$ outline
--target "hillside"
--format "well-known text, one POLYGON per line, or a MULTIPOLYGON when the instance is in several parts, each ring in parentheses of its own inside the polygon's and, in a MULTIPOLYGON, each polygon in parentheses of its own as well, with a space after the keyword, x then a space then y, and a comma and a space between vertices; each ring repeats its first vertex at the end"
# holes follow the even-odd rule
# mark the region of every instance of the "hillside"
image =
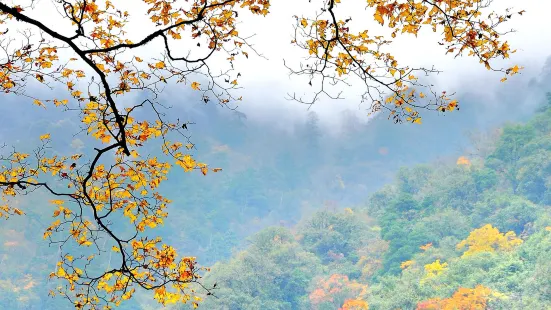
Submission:
POLYGON ((467 305, 479 309, 551 309, 551 264, 548 260, 551 249, 551 108, 543 107, 530 121, 522 124, 509 124, 500 129, 496 137, 479 144, 477 153, 461 156, 454 162, 438 162, 401 169, 392 183, 373 194, 365 205, 341 210, 321 210, 292 227, 270 227, 249 238, 249 246, 226 261, 215 264, 206 281, 217 282, 216 298, 207 298, 206 309, 368 309, 410 309, 450 309, 467 305))
MULTIPOLYGON (((523 120, 527 112, 510 98, 503 106, 517 113, 497 116, 485 123, 477 116, 489 107, 467 103, 461 114, 434 117, 422 125, 396 125, 383 118, 366 123, 351 113, 340 114, 342 127, 332 133, 322 126, 315 112, 308 115, 306 123, 295 123, 291 131, 285 132, 243 118, 229 111, 206 106, 200 115, 181 108, 178 113, 189 113, 198 124, 193 129, 200 157, 224 169, 220 174, 195 177, 176 172, 170 175, 170 182, 162 188, 174 201, 170 208, 171 220, 155 230, 166 240, 186 253, 196 255, 203 266, 211 266, 218 262, 207 280, 220 282, 219 299, 208 300, 205 309, 223 307, 209 303, 225 300, 234 309, 244 308, 253 298, 260 308, 284 309, 307 305, 318 280, 343 282, 369 286, 369 303, 373 309, 394 291, 390 288, 403 282, 401 263, 415 260, 408 272, 418 271, 417 278, 431 258, 424 258, 419 247, 431 242, 435 257, 447 262, 462 253, 453 247, 473 230, 490 222, 502 232, 512 230, 525 239, 533 233, 524 226, 541 218, 547 200, 549 171, 541 169, 548 161, 550 111, 542 111, 524 125, 511 125, 492 131, 491 126, 506 119, 523 120), (457 166, 458 149, 466 158, 457 166), (255 292, 250 285, 256 288, 265 286, 267 291, 255 292), (243 260, 256 260, 256 265, 244 264, 243 260), (469 141, 465 135, 465 129, 472 129, 469 141), (271 264, 264 259, 272 257, 278 263, 271 264), (273 273, 285 278, 278 283, 273 273), (274 238, 279 240, 278 247, 271 244, 274 238), (251 247, 251 242, 268 244, 251 247), (371 192, 369 203, 362 205, 371 192), (331 281, 331 272, 339 271, 331 281), (297 255, 292 261, 286 255, 297 255), (445 122, 446 130, 438 130, 445 122), (256 284, 253 279, 266 282, 256 284)), ((58 309, 64 300, 47 297, 57 283, 47 280, 57 261, 58 248, 42 241, 42 235, 51 222, 51 207, 43 204, 45 193, 35 192, 18 203, 22 205, 40 205, 44 208, 28 209, 26 216, 11 220, 0 228, 1 255, 0 306, 11 309, 58 309)), ((21 136, 20 143, 24 146, 24 138, 46 130, 64 135, 72 125, 69 118, 57 119, 53 115, 51 120, 38 119, 12 123, 5 135, 21 136)), ((413 291, 405 295, 411 304, 437 296, 449 296, 450 291, 431 291, 423 295, 413 291)), ((88 141, 73 139, 71 144, 54 144, 55 151, 61 155, 72 152, 88 141)), ((155 309, 155 305, 138 296, 137 300, 123 305, 122 309, 155 309)), ((107 254, 101 257, 103 267, 110 267, 112 255, 107 254)))

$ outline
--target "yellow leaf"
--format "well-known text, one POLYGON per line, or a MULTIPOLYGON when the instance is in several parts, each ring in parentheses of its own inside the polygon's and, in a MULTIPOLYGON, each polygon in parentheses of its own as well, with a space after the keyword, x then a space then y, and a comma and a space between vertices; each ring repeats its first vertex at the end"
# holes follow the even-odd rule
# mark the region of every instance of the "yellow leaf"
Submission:
POLYGON ((155 67, 158 69, 162 69, 166 67, 164 66, 166 66, 164 62, 160 61, 161 62, 156 63, 155 67))
POLYGON ((375 13, 374 16, 375 20, 379 22, 382 25, 384 25, 384 20, 382 16, 379 12, 375 13))
POLYGON ((176 32, 172 32, 171 35, 173 39, 180 39, 182 38, 180 34, 176 32))
POLYGON ((38 138, 40 138, 40 140, 50 139, 50 135, 49 133, 47 134, 42 135, 38 138))
POLYGON ((120 252, 120 250, 117 246, 113 246, 112 249, 112 251, 116 252, 120 252))
POLYGON ((47 239, 51 234, 52 236, 52 232, 50 231, 46 231, 45 233, 44 231, 43 238, 43 239, 47 239))
POLYGON ((457 106, 457 100, 453 100, 449 102, 447 108, 449 111, 453 111, 457 106))
POLYGON ((46 108, 45 107, 45 105, 39 100, 35 99, 33 102, 34 104, 38 106, 46 108))
POLYGON ((63 105, 67 105, 68 104, 68 100, 66 99, 59 101, 61 100, 54 99, 54 104, 57 106, 63 105))
POLYGON ((15 208, 13 210, 15 214, 19 215, 23 215, 25 213, 19 209, 15 208))
POLYGON ((135 289, 133 289, 129 290, 129 291, 125 293, 121 296, 122 300, 127 300, 131 298, 133 293, 135 292, 135 289))
POLYGON ((65 277, 67 275, 64 269, 60 266, 58 269, 58 270, 56 275, 61 278, 65 277))
POLYGON ((402 262, 400 266, 401 269, 406 269, 412 266, 415 262, 411 260, 407 260, 409 261, 402 262))
POLYGON ((200 83, 196 82, 192 82, 191 87, 191 88, 195 90, 199 90, 200 88, 200 83))
POLYGON ((465 156, 461 156, 457 159, 456 163, 457 165, 461 165, 470 166, 471 164, 470 160, 466 157, 465 156))

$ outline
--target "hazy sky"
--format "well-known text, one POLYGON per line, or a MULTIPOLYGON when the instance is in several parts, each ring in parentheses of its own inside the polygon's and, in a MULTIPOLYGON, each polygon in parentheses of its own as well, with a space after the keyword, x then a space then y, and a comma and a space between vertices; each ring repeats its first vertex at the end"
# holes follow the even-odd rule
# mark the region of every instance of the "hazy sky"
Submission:
MULTIPOLYGON (((526 68, 525 77, 513 77, 506 83, 500 83, 501 74, 488 71, 473 58, 454 58, 450 55, 445 55, 445 49, 437 44, 440 34, 434 34, 428 27, 421 32, 418 38, 411 36, 398 36, 389 51, 394 54, 401 65, 420 66, 434 66, 445 72, 429 80, 434 84, 451 92, 456 92, 459 96, 467 89, 470 93, 478 91, 482 95, 488 97, 481 101, 489 101, 491 93, 513 87, 522 89, 528 80, 526 75, 533 75, 539 72, 551 50, 551 37, 548 32, 551 27, 551 22, 547 15, 551 7, 549 0, 494 0, 491 7, 499 12, 507 7, 512 7, 514 12, 526 10, 523 16, 517 16, 505 25, 518 31, 507 36, 512 48, 519 51, 502 65, 520 64, 526 68)), ((257 50, 269 59, 252 56, 246 61, 237 61, 236 65, 241 73, 240 86, 244 87, 243 94, 245 99, 239 109, 258 120, 267 121, 303 118, 307 113, 307 106, 285 99, 287 93, 308 94, 313 90, 304 80, 288 76, 288 71, 283 65, 283 59, 292 64, 298 64, 305 55, 304 51, 291 45, 294 15, 313 16, 322 7, 322 0, 273 0, 270 14, 265 17, 240 14, 241 21, 239 31, 242 36, 257 34, 250 41, 254 43, 257 50)), ((352 30, 369 29, 370 35, 384 34, 388 31, 374 22, 371 9, 365 10, 365 0, 343 0, 336 13, 343 18, 353 17, 352 30)), ((343 91, 346 100, 324 100, 311 108, 319 113, 322 121, 329 123, 336 120, 333 116, 346 109, 352 109, 365 117, 368 104, 359 105, 360 101, 353 87, 343 91)), ((132 21, 126 29, 134 41, 138 41, 150 29, 143 2, 136 0, 114 0, 115 5, 131 13, 132 21)), ((51 18, 56 14, 52 7, 53 0, 39 0, 37 9, 28 13, 69 36, 71 27, 66 23, 60 23, 59 19, 51 18)), ((143 49, 130 51, 143 55, 154 55, 161 47, 160 41, 155 41, 143 49)), ((171 99, 174 93, 189 93, 189 88, 179 84, 170 88, 171 99)), ((185 41, 175 51, 188 49, 185 41)))
MULTIPOLYGON (((270 61, 258 58, 250 61, 242 82, 248 89, 248 104, 251 108, 243 106, 244 111, 255 110, 261 106, 264 110, 267 100, 272 108, 284 114, 287 109, 302 110, 307 108, 295 103, 277 99, 284 97, 287 92, 309 90, 309 86, 305 83, 297 85, 297 78, 286 78, 287 69, 282 66, 282 58, 296 63, 303 56, 302 51, 290 45, 293 14, 299 14, 313 8, 321 7, 320 1, 294 0, 273 1, 272 14, 264 19, 254 18, 257 46, 270 61), (266 89, 270 89, 270 97, 265 96, 266 89)), ((417 38, 413 36, 398 36, 391 51, 402 64, 429 66, 433 64, 444 73, 434 77, 431 82, 459 95, 467 88, 471 92, 478 90, 482 93, 493 92, 510 87, 514 84, 526 79, 514 77, 509 79, 508 83, 499 83, 501 75, 487 70, 473 58, 454 58, 450 55, 445 55, 445 50, 436 43, 440 36, 427 28, 422 31, 417 38)), ((507 36, 512 47, 519 49, 505 65, 518 63, 526 68, 526 74, 538 73, 551 52, 551 36, 548 29, 551 29, 551 22, 547 15, 551 7, 551 1, 541 0, 495 0, 492 5, 498 11, 508 7, 513 7, 514 11, 527 10, 522 16, 517 16, 506 25, 518 31, 507 36)), ((343 0, 342 3, 359 3, 360 7, 348 6, 337 12, 344 17, 350 15, 359 17, 353 19, 355 27, 369 29, 371 35, 376 35, 381 29, 372 19, 373 11, 361 8, 365 1, 343 0)), ((327 100, 312 108, 326 120, 337 111, 346 108, 351 108, 364 115, 367 105, 358 108, 359 98, 349 95, 345 101, 327 100)))

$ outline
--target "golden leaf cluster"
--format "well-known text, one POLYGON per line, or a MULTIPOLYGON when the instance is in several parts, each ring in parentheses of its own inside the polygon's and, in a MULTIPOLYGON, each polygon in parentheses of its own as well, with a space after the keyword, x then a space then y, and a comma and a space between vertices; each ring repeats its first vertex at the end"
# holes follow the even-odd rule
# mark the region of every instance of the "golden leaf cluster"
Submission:
MULTIPOLYGON (((391 53, 383 51, 393 42, 383 36, 371 34, 369 30, 351 31, 350 18, 339 20, 337 8, 341 1, 330 0, 326 1, 322 13, 313 18, 296 16, 296 34, 291 43, 308 52, 309 56, 306 66, 302 63, 299 70, 291 70, 293 74, 308 76, 310 85, 317 81, 319 89, 310 101, 294 97, 297 101, 314 104, 323 95, 332 98, 340 98, 340 90, 336 95, 327 90, 336 85, 346 86, 351 85, 350 79, 355 79, 366 87, 362 99, 372 102, 372 111, 388 110, 392 118, 397 122, 405 121, 415 123, 421 123, 419 110, 424 108, 444 112, 458 110, 459 103, 444 91, 436 92, 429 83, 420 81, 419 76, 439 72, 435 69, 417 68, 401 64, 391 53)), ((505 33, 500 27, 515 15, 522 15, 523 12, 513 13, 508 10, 501 15, 493 12, 488 15, 482 14, 488 7, 488 1, 480 0, 429 1, 421 0, 367 0, 367 7, 373 10, 373 19, 383 26, 390 28, 392 39, 402 34, 417 36, 423 27, 427 27, 442 35, 442 40, 438 43, 446 48, 446 52, 459 56, 475 57, 488 69, 502 72, 507 76, 516 75, 523 68, 516 65, 509 68, 499 69, 494 68, 491 63, 497 58, 506 59, 515 52, 503 38, 505 33)))
POLYGON ((514 248, 522 243, 522 239, 518 238, 514 232, 510 231, 506 233, 502 233, 490 224, 487 224, 478 229, 473 230, 466 239, 460 242, 457 246, 458 250, 466 249, 462 257, 466 257, 477 253, 484 252, 509 251, 513 250, 514 248))

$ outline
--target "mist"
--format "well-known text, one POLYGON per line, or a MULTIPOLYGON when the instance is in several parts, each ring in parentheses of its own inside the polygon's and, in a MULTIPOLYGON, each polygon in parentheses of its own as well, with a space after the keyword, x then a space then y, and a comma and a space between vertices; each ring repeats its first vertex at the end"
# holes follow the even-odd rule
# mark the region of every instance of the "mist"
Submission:
MULTIPOLYGON (((352 208, 364 210, 368 224, 357 225, 370 230, 365 235, 376 234, 391 216, 405 218, 421 209, 421 201, 411 214, 392 213, 385 219, 386 208, 369 206, 374 195, 384 196, 381 204, 391 209, 413 201, 413 195, 400 187, 404 180, 423 183, 406 172, 409 166, 443 173, 434 178, 444 183, 449 169, 461 177, 466 170, 452 169, 460 155, 473 159, 473 140, 496 132, 496 141, 507 123, 528 122, 546 103, 546 93, 551 91, 551 38, 542 33, 547 23, 547 3, 526 2, 526 14, 511 24, 518 32, 510 34, 511 46, 520 48, 511 58, 497 62, 497 66, 518 64, 525 69, 502 84, 500 73, 488 71, 473 58, 446 56, 429 30, 419 34, 420 38, 400 36, 392 46, 401 64, 428 67, 434 64, 443 73, 420 78, 440 91, 445 90, 459 101, 459 110, 444 113, 421 110, 422 124, 396 124, 384 113, 371 115, 369 102, 361 102, 362 89, 357 85, 344 89, 344 98, 337 100, 323 99, 310 106, 288 99, 291 94, 307 95, 316 90, 306 80, 291 76, 283 63, 298 65, 303 59, 300 51, 289 46, 293 14, 307 13, 308 2, 292 6, 280 0, 273 7, 273 14, 264 19, 246 17, 245 21, 254 23, 254 29, 242 29, 249 35, 257 33, 251 40, 262 57, 251 53, 248 61, 235 61, 236 70, 242 77, 235 95, 244 97, 239 104, 220 105, 213 101, 205 104, 200 92, 192 90, 189 84, 167 84, 156 100, 167 108, 158 107, 171 120, 189 122, 186 133, 195 147, 189 151, 198 160, 223 170, 215 173, 187 173, 175 166, 159 191, 173 201, 168 208, 169 214, 164 226, 156 227, 154 232, 186 255, 197 256, 200 265, 211 266, 235 260, 252 245, 250 237, 267 229, 296 231, 304 228, 303 223, 325 211, 336 213, 352 208), (395 197, 384 201, 392 190, 399 192, 395 197)), ((11 145, 23 152, 31 152, 41 134, 52 133, 50 153, 62 156, 82 152, 90 154, 101 144, 81 129, 81 114, 49 105, 45 108, 33 105, 31 99, 5 94, 0 105, 0 138, 7 143, 3 151, 11 151, 11 145)), ((0 227, 0 242, 10 242, 15 236, 34 246, 15 248, 14 257, 30 258, 21 263, 21 270, 45 278, 55 265, 57 249, 42 242, 42 232, 50 225, 52 209, 45 202, 46 193, 37 192, 16 201, 27 215, 0 227), (14 232, 25 231, 22 238, 14 232)), ((67 92, 34 84, 28 91, 37 97, 64 98, 67 92)), ((146 91, 137 95, 119 96, 116 100, 120 107, 130 106, 150 97, 146 91)), ((48 299, 46 285, 37 290, 39 309, 56 309, 56 303, 48 299)), ((410 260, 409 252, 402 257, 400 239, 387 254, 386 261, 410 260)), ((143 51, 146 56, 156 55, 160 42, 155 40, 143 51)), ((160 152, 159 144, 151 143, 140 149, 155 156, 160 152)), ((137 118, 148 119, 155 115, 149 108, 134 111, 137 118)), ((440 216, 454 218, 455 209, 450 211, 446 200, 440 216)), ((429 227, 432 219, 420 219, 418 227, 429 227)), ((139 39, 144 29, 137 26, 131 34, 139 39)), ((406 250, 418 251, 420 245, 411 241, 406 250)), ((346 14, 365 14, 343 5, 346 14)), ((497 11, 517 1, 498 2, 497 11)), ((369 21, 370 32, 380 31, 379 25, 369 21)), ((223 59, 215 59, 210 65, 229 64, 223 59)), ((466 237, 466 229, 453 237, 466 237)), ((399 263, 385 269, 397 271, 399 263)), ((385 239, 377 234, 376 242, 385 239)), ((336 260, 343 258, 331 252, 336 260)), ((69 108, 78 104, 70 101, 69 108)), ((430 182, 423 185, 430 189, 430 182)))

